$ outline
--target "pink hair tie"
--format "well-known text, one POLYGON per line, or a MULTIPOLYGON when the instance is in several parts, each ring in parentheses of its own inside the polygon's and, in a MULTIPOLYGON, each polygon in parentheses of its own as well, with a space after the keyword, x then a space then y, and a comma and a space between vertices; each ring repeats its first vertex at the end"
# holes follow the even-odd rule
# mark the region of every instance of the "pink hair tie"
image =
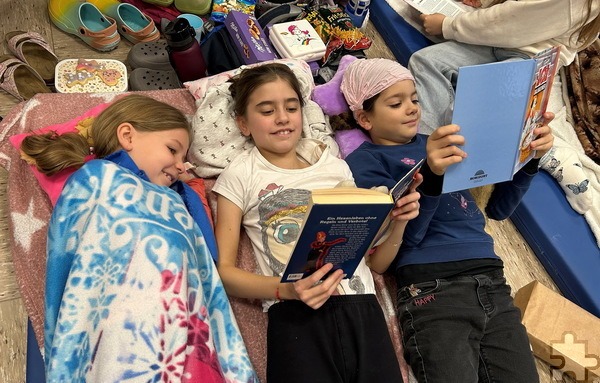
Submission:
POLYGON ((86 163, 91 160, 95 159, 97 157, 93 154, 89 154, 84 157, 84 163, 86 163))
POLYGON ((94 153, 94 149, 91 145, 89 148, 89 154, 84 157, 84 163, 86 163, 90 161, 91 160, 96 159, 96 157, 94 153))

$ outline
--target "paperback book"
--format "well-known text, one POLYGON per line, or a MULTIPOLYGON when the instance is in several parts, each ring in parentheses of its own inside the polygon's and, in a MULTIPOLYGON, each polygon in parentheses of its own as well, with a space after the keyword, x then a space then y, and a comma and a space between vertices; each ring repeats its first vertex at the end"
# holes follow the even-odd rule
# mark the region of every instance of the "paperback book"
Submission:
POLYGON ((385 235, 391 223, 390 214, 396 201, 406 194, 424 160, 420 160, 387 194, 376 190, 359 188, 341 188, 319 189, 312 191, 307 210, 298 238, 281 280, 283 282, 294 282, 311 274, 326 263, 334 263, 333 270, 340 269, 344 270, 345 278, 351 277, 362 259, 371 249, 385 239, 385 235))
POLYGON ((465 139, 464 150, 468 156, 460 163, 449 167, 445 173, 442 192, 446 193, 511 180, 514 174, 526 164, 535 154, 530 147, 531 142, 535 139, 533 131, 542 124, 558 62, 559 47, 553 47, 541 52, 532 59, 500 62, 479 65, 459 67, 452 123, 460 126, 460 133, 465 139))
POLYGON ((463 4, 462 2, 453 0, 405 0, 406 4, 407 3, 418 11, 423 14, 430 14, 439 13, 444 15, 453 17, 459 14, 467 11, 473 8, 463 4))

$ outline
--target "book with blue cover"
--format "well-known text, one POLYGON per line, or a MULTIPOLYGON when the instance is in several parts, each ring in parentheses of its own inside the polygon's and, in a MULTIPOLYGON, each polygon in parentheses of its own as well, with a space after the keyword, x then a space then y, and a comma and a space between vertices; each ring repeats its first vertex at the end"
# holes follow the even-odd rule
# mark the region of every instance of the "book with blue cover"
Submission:
POLYGON ((363 257, 373 248, 385 240, 391 221, 390 214, 396 201, 406 194, 424 160, 420 160, 387 194, 371 189, 344 187, 313 190, 297 241, 280 282, 294 282, 311 274, 326 263, 333 263, 334 267, 332 271, 343 268, 345 278, 351 278, 363 257))
POLYGON ((526 164, 536 153, 529 148, 534 139, 533 130, 542 124, 558 62, 559 47, 553 47, 541 52, 532 59, 500 62, 462 67, 459 68, 452 123, 461 126, 459 134, 465 137, 465 143, 462 148, 468 155, 461 163, 448 167, 444 176, 442 192, 446 193, 511 180, 514 174, 526 164))

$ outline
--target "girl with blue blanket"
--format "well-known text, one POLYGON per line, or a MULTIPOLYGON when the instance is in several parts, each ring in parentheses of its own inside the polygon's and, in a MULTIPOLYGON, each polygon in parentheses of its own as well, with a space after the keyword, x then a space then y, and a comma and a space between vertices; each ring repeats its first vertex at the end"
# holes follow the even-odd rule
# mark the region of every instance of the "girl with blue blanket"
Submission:
POLYGON ((192 132, 184 115, 173 107, 144 96, 128 95, 113 103, 94 120, 91 133, 96 160, 90 160, 89 142, 77 133, 34 135, 25 139, 21 149, 36 160, 39 169, 47 174, 60 169, 80 167, 67 181, 51 217, 48 234, 45 309, 45 356, 47 381, 94 382, 152 382, 156 381, 253 382, 257 380, 214 263, 216 245, 209 220, 198 195, 179 179, 185 172, 184 163, 192 132))

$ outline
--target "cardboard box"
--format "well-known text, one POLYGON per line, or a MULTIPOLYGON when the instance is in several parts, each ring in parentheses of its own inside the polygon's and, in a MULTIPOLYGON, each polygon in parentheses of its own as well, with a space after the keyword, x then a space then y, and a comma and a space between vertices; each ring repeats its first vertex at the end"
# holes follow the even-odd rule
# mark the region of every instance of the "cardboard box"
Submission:
POLYGON ((277 59, 275 52, 260 25, 255 17, 239 11, 230 10, 225 20, 225 25, 229 33, 232 38, 237 49, 246 64, 250 64, 277 59))
POLYGON ((522 313, 522 322, 525 326, 535 355, 555 367, 570 375, 579 382, 588 382, 593 383, 600 382, 600 319, 537 281, 533 281, 519 290, 515 295, 514 301, 516 306, 520 308, 522 313))
POLYGON ((319 60, 323 57, 326 51, 326 45, 309 22, 304 19, 287 22, 274 24, 270 27, 269 38, 279 55, 283 58, 292 58, 305 60, 307 62, 319 60))

